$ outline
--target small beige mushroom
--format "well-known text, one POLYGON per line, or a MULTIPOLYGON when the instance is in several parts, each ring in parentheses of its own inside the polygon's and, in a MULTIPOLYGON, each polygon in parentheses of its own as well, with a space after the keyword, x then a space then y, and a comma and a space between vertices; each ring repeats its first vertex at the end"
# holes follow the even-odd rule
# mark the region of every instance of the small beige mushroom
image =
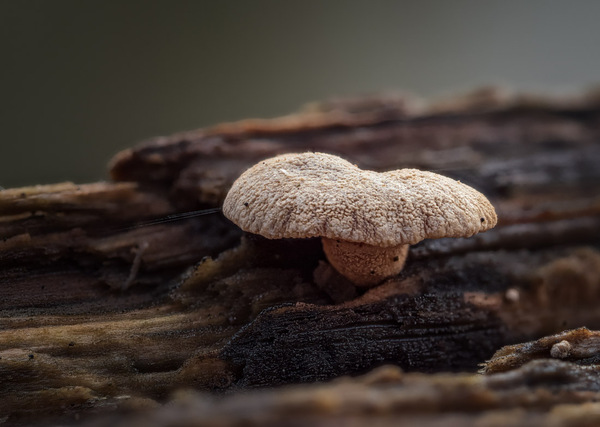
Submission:
POLYGON ((494 227, 497 221, 495 210, 486 197, 467 185, 437 174, 413 169, 404 169, 380 173, 362 170, 340 157, 321 153, 284 154, 259 162, 241 175, 233 184, 224 202, 223 209, 224 215, 245 231, 261 235, 269 239, 321 237, 325 253, 331 265, 358 286, 371 287, 402 270, 409 246, 427 238, 456 237, 467 237, 494 227))
POLYGON ((563 340, 554 344, 551 348, 550 353, 552 358, 556 358, 563 359, 569 356, 572 349, 570 342, 566 340, 563 340))

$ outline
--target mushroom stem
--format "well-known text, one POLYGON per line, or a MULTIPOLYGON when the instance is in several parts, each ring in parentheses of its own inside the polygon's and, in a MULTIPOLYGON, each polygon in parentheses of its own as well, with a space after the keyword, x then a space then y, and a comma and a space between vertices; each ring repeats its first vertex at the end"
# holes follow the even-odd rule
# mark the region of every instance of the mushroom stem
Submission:
POLYGON ((341 274, 353 282, 358 287, 372 287, 389 277, 397 274, 402 270, 408 251, 408 245, 404 244, 388 247, 381 247, 360 243, 331 239, 323 237, 322 242, 324 251, 330 264, 341 274))

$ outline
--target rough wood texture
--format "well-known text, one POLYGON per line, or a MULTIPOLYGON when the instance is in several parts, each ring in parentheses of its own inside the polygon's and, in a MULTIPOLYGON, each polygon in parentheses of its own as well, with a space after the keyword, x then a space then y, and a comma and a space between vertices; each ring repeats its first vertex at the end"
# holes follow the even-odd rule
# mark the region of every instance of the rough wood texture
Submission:
POLYGON ((221 398, 189 391, 177 393, 169 406, 150 410, 141 415, 131 415, 121 419, 112 417, 89 423, 88 426, 191 426, 236 425, 259 426, 271 425, 284 426, 336 426, 340 425, 359 426, 369 425, 386 426, 470 426, 485 427, 508 426, 594 426, 600 424, 600 384, 597 366, 584 368, 570 363, 553 360, 536 360, 528 363, 515 371, 491 376, 446 373, 433 375, 404 373, 396 367, 389 366, 377 369, 367 375, 356 378, 342 378, 329 383, 256 392, 252 394, 239 394, 221 398))
MULTIPOLYGON (((62 184, 0 191, 0 420, 12 424, 46 420, 65 421, 115 410, 153 407, 180 388, 229 393, 235 390, 321 380, 365 372, 383 364, 395 364, 407 371, 433 372, 466 370, 472 372, 502 346, 577 327, 600 328, 600 167, 600 103, 594 94, 566 101, 502 96, 490 91, 420 109, 403 99, 365 99, 325 103, 281 119, 235 123, 150 141, 116 156, 111 171, 114 182, 83 185, 62 184), (383 170, 407 166, 436 171, 468 183, 486 194, 497 208, 500 222, 496 229, 472 238, 426 241, 411 248, 404 272, 363 294, 327 266, 318 240, 270 240, 244 235, 217 212, 187 220, 136 228, 132 224, 190 209, 219 207, 232 181, 247 167, 261 159, 281 152, 317 150, 339 154, 365 168, 383 170)), ((438 375, 405 374, 433 389, 438 375)), ((480 377, 459 376, 452 387, 462 388, 461 381, 486 382, 480 377)), ((546 414, 524 412, 535 422, 547 422, 546 414)), ((540 409, 571 400, 540 400, 540 409)), ((266 394, 274 406, 287 395, 266 394)), ((581 393, 573 402, 580 403, 595 397, 581 393)), ((516 370, 517 382, 526 380, 526 370, 516 370)))
POLYGON ((550 358, 572 362, 578 365, 597 365, 600 358, 600 332, 590 330, 586 328, 577 328, 531 342, 504 347, 496 352, 492 358, 483 365, 482 373, 493 374, 516 369, 535 359, 550 358))

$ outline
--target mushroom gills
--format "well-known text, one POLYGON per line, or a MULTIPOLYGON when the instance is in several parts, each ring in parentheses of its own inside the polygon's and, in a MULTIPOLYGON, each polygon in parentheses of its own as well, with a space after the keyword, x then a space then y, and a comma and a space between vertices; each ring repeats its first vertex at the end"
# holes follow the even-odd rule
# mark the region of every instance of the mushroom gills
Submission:
POLYGON ((387 247, 382 247, 322 237, 323 248, 329 262, 337 271, 356 285, 360 287, 372 287, 389 277, 396 275, 402 270, 407 256, 409 245, 403 244, 387 247))

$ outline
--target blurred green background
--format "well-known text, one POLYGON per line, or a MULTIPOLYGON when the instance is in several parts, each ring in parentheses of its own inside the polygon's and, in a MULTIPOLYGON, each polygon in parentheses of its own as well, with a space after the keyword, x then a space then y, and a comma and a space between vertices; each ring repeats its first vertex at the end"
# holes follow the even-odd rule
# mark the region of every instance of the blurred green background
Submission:
POLYGON ((261 0, 215 1, 0 0, 0 106, 0 186, 7 187, 63 181, 87 182, 107 178, 106 163, 115 152, 147 138, 248 117, 271 117, 291 112, 306 102, 332 97, 395 90, 430 96, 458 92, 483 84, 500 83, 518 89, 559 92, 578 91, 597 83, 600 69, 600 1, 417 0, 413 1, 261 0))

